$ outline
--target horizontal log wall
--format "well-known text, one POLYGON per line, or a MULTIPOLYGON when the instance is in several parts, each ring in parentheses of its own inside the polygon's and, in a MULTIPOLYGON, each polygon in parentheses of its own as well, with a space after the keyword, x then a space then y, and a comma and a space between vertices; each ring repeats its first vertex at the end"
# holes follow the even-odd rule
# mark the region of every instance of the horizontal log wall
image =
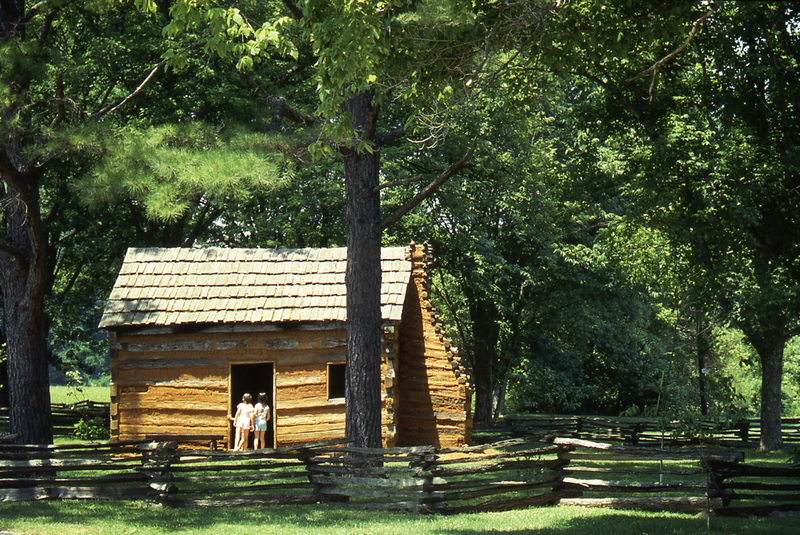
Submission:
POLYGON ((181 435, 228 435, 229 389, 229 372, 231 364, 273 363, 275 372, 273 417, 276 427, 276 441, 279 446, 344 436, 344 402, 327 400, 327 364, 345 362, 346 337, 343 329, 329 330, 308 330, 251 332, 204 332, 189 334, 118 335, 114 342, 115 354, 111 361, 112 377, 112 438, 125 440, 169 433, 181 435))
POLYGON ((148 435, 170 433, 227 436, 226 415, 228 411, 228 360, 212 350, 215 336, 210 333, 179 335, 118 335, 113 342, 114 349, 111 364, 111 397, 112 439, 127 440, 144 438, 148 435))

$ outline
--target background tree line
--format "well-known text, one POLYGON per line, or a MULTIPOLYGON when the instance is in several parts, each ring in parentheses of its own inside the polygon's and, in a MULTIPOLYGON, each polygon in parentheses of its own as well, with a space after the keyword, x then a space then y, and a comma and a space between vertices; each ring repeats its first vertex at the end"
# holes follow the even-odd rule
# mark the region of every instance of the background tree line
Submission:
POLYGON ((102 377, 104 348, 95 326, 127 246, 327 247, 344 245, 359 231, 349 227, 345 205, 362 194, 371 247, 428 241, 434 245, 437 306, 473 373, 475 419, 484 422, 510 411, 649 414, 690 411, 724 418, 761 413, 765 449, 780 447, 780 414, 796 411, 798 298, 797 171, 796 167, 798 12, 789 2, 460 2, 406 1, 384 2, 241 2, 234 6, 181 2, 129 3, 0 1, 0 133, 5 141, 0 163, 3 187, 1 264, 7 395, 24 442, 48 441, 47 368, 96 367, 102 377), (21 422, 31 407, 17 400, 32 400, 40 420, 21 422), (366 193, 351 193, 353 177, 364 177, 366 193))

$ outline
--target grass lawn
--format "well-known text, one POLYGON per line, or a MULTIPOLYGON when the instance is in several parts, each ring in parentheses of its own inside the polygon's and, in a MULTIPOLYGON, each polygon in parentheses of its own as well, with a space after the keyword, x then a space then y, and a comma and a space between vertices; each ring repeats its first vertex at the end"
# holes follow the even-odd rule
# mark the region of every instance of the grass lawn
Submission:
POLYGON ((711 518, 709 527, 706 519, 685 514, 651 513, 570 507, 537 508, 501 513, 466 514, 453 516, 436 516, 350 510, 334 506, 262 506, 227 508, 164 508, 140 502, 50 501, 44 502, 0 503, 0 529, 25 534, 60 535, 71 534, 152 534, 169 533, 229 535, 258 533, 346 535, 444 534, 463 535, 486 533, 533 533, 541 535, 617 535, 718 533, 728 535, 752 535, 799 532, 800 517, 792 516, 749 518, 711 518))
POLYGON ((85 400, 89 400, 99 402, 109 402, 110 398, 110 390, 108 386, 86 386, 80 387, 80 392, 73 387, 65 386, 50 386, 51 403, 65 403, 70 404, 85 400))

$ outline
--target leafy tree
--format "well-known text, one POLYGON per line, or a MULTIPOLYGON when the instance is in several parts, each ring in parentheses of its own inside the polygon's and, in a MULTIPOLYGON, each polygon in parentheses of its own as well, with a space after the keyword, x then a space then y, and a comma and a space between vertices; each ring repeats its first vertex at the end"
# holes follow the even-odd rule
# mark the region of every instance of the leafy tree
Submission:
POLYGON ((729 2, 717 4, 646 4, 639 13, 622 5, 590 12, 581 5, 562 13, 566 29, 574 23, 584 30, 565 33, 553 42, 553 50, 563 50, 552 65, 561 72, 569 71, 594 81, 604 93, 595 95, 607 113, 597 132, 611 132, 607 127, 632 126, 639 136, 627 135, 632 176, 627 193, 650 224, 658 226, 678 247, 690 245, 688 258, 700 283, 693 297, 712 314, 723 313, 745 333, 761 361, 761 447, 767 450, 780 448, 781 382, 784 345, 798 330, 797 290, 797 208, 793 193, 796 186, 797 85, 794 78, 799 51, 792 34, 797 24, 797 10, 788 3, 729 2), (609 46, 612 39, 638 46, 609 46), (579 56, 566 53, 565 44, 579 56))
POLYGON ((500 63, 489 63, 497 46, 526 46, 532 39, 515 42, 511 35, 533 35, 539 23, 548 15, 545 2, 513 2, 502 6, 465 4, 460 2, 306 1, 287 0, 259 5, 242 4, 227 8, 213 2, 201 3, 179 1, 172 5, 169 35, 206 34, 206 50, 229 62, 243 76, 249 78, 267 100, 274 104, 276 117, 289 120, 303 128, 314 128, 317 142, 308 148, 314 158, 338 153, 342 160, 346 211, 348 323, 347 436, 360 446, 380 445, 379 391, 380 309, 379 305, 381 232, 465 166, 471 150, 446 169, 417 196, 389 217, 381 219, 380 153, 390 145, 409 136, 421 135, 420 149, 442 142, 450 124, 466 111, 459 98, 488 83, 500 63), (286 67, 282 80, 294 73, 309 72, 305 78, 294 77, 295 96, 302 92, 318 96, 315 114, 302 111, 303 97, 295 104, 268 68, 280 64, 286 67))
MULTIPOLYGON (((205 105, 197 96, 209 93, 202 84, 192 85, 176 74, 163 75, 164 62, 155 57, 153 41, 162 42, 160 15, 141 15, 132 6, 85 2, 44 1, 31 6, 22 1, 0 2, 0 135, 4 141, 0 159, 3 194, 1 226, 6 237, 0 247, 0 285, 3 297, 3 334, 8 350, 8 385, 11 429, 22 443, 46 443, 52 440, 49 416, 48 333, 56 335, 49 345, 57 355, 71 359, 77 348, 93 345, 93 329, 87 325, 87 312, 96 313, 102 292, 97 283, 109 280, 125 245, 133 243, 182 243, 211 222, 202 199, 213 199, 217 192, 208 187, 203 194, 183 183, 176 196, 183 203, 165 225, 148 222, 140 204, 124 199, 93 213, 78 200, 78 193, 87 191, 85 178, 105 156, 104 172, 95 173, 96 180, 106 177, 125 154, 109 152, 115 146, 145 145, 132 129, 112 134, 115 125, 126 122, 144 127, 159 118, 186 122, 195 110, 184 111, 176 104, 205 105), (158 88, 158 99, 150 99, 146 87, 158 88), (186 203, 188 198, 201 199, 196 211, 186 203), (128 105, 135 100, 143 107, 136 109, 128 105), (47 313, 59 316, 52 324, 47 313), (82 318, 71 326, 66 322, 82 318)), ((238 163, 247 162, 250 176, 274 172, 261 157, 255 166, 251 155, 270 143, 243 136, 237 137, 238 163)), ((160 152, 170 154, 173 165, 178 159, 175 148, 181 137, 173 135, 160 152)), ((225 114, 218 102, 202 110, 211 118, 225 114)), ((92 193, 101 198, 108 190, 95 186, 92 193)), ((225 144, 224 135, 217 128, 215 142, 225 144)), ((237 173, 236 166, 225 171, 237 173)))
MULTIPOLYGON (((591 138, 575 127, 574 90, 552 78, 515 67, 498 76, 498 90, 485 95, 470 125, 452 134, 466 140, 478 136, 472 167, 452 178, 422 212, 411 215, 391 234, 432 241, 435 253, 439 309, 456 328, 455 344, 471 369, 475 395, 475 421, 486 422, 504 412, 507 398, 512 410, 575 411, 617 413, 633 405, 656 404, 659 373, 665 369, 664 322, 656 318, 643 284, 633 285, 605 244, 604 234, 609 223, 619 218, 608 210, 614 208, 614 178, 596 172, 596 161, 615 164, 591 138)), ((429 161, 415 160, 414 169, 421 173, 448 156, 434 152, 429 161)), ((409 164, 401 157, 383 167, 390 174, 409 164)), ((407 193, 387 202, 403 205, 407 193)))
POLYGON ((301 166, 293 171, 286 182, 270 190, 268 194, 255 194, 233 207, 227 208, 201 238, 202 243, 219 246, 236 247, 302 248, 307 247, 336 247, 345 245, 344 200, 341 168, 328 158, 320 162, 301 166))
POLYGON ((23 0, 11 0, 0 5, 0 126, 4 149, 0 155, 0 176, 3 182, 3 215, 1 223, 5 237, 0 248, 0 283, 3 297, 3 325, 8 354, 10 429, 22 443, 48 443, 52 441, 47 366, 47 324, 44 312, 45 296, 52 283, 53 248, 48 240, 40 190, 47 168, 54 160, 56 128, 67 119, 68 110, 63 87, 63 75, 48 68, 47 58, 51 50, 53 22, 62 16, 68 5, 61 2, 43 2, 29 9, 23 0))
MULTIPOLYGON (((3 334, 8 350, 8 383, 11 430, 22 443, 46 443, 51 441, 47 340, 51 325, 47 312, 58 311, 80 285, 78 281, 96 268, 88 266, 101 256, 75 244, 94 236, 108 237, 76 200, 70 187, 75 176, 86 172, 96 154, 97 141, 107 125, 95 121, 136 93, 127 79, 130 57, 143 57, 132 45, 122 45, 124 29, 141 30, 147 19, 136 16, 125 18, 101 5, 78 2, 45 1, 31 5, 21 0, 0 3, 0 134, 3 140, 0 162, 3 196, 1 225, 5 237, 0 248, 0 267, 3 302, 3 334)), ((132 43, 144 43, 147 39, 139 32, 141 39, 132 43)), ((88 293, 98 298, 96 290, 88 293)), ((52 345, 58 351, 59 341, 52 345)))

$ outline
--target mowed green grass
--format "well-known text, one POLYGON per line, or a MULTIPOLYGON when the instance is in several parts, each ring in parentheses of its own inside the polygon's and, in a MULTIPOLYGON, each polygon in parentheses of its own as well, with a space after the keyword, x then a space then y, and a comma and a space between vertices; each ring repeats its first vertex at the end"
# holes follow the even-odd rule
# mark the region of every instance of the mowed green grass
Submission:
POLYGON ((253 533, 291 535, 300 534, 349 535, 441 534, 460 535, 491 533, 558 535, 634 535, 651 534, 668 535, 706 533, 718 533, 728 535, 754 535, 798 532, 800 517, 788 516, 745 518, 698 518, 689 514, 671 513, 652 513, 571 507, 536 508, 500 513, 465 514, 450 516, 351 510, 342 507, 325 505, 303 506, 257 506, 226 508, 179 508, 161 507, 143 502, 122 502, 52 501, 44 502, 0 503, 0 529, 23 534, 60 535, 71 534, 158 534, 162 533, 248 535, 253 533))
POLYGON ((50 386, 51 403, 62 403, 71 404, 85 400, 89 400, 99 402, 109 402, 110 398, 110 390, 108 386, 88 387, 90 386, 81 387, 79 391, 73 387, 63 386, 50 386))

